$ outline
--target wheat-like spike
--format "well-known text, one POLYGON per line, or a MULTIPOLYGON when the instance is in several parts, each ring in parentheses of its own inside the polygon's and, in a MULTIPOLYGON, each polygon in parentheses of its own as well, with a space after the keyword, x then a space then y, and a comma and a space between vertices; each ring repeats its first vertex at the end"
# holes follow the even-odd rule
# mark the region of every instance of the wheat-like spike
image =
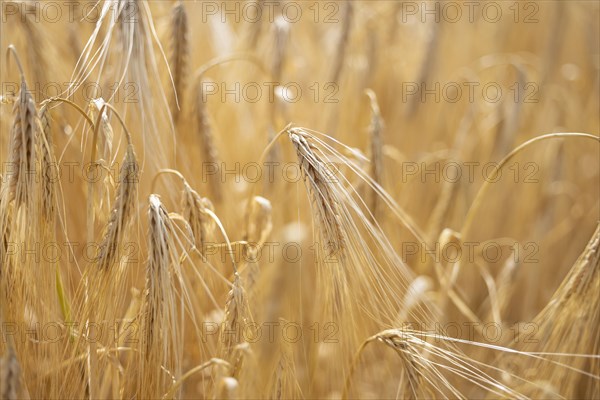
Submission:
POLYGON ((208 216, 206 210, 214 211, 213 206, 209 199, 203 198, 185 181, 182 202, 182 216, 188 223, 194 237, 196 247, 197 247, 203 255, 205 252, 205 245, 215 225, 214 220, 208 216))
MULTIPOLYGON (((383 185, 383 172, 384 168, 383 163, 383 141, 382 137, 384 125, 379 106, 377 102, 377 98, 375 94, 372 90, 368 89, 366 94, 369 96, 371 109, 371 120, 368 131, 370 143, 371 175, 373 181, 381 186, 383 185)), ((379 197, 376 192, 372 190, 370 197, 370 212, 377 218, 379 206, 379 197)))
POLYGON ((53 223, 56 211, 56 206, 55 202, 56 198, 55 177, 52 176, 53 169, 57 167, 54 153, 49 112, 46 104, 40 110, 40 119, 42 131, 41 139, 42 161, 41 159, 42 185, 42 214, 49 225, 53 223))
POLYGON ((272 379, 270 394, 270 399, 279 399, 298 398, 302 397, 296 374, 297 374, 293 357, 293 352, 292 343, 286 340, 279 341, 279 359, 275 368, 274 375, 272 379))
MULTIPOLYGON (((107 167, 113 160, 113 146, 114 132, 109 120, 109 115, 102 110, 107 104, 103 98, 96 98, 89 102, 88 111, 90 116, 93 121, 98 121, 98 113, 102 112, 102 116, 100 117, 96 145, 96 149, 98 156, 98 162, 107 167)), ((97 194, 93 200, 98 203, 97 209, 102 209, 102 205, 106 200, 108 203, 108 188, 111 183, 110 177, 108 175, 102 180, 102 184, 95 185, 94 190, 97 190, 97 194)))
POLYGON ((109 270, 115 261, 118 254, 118 247, 122 242, 124 233, 134 209, 137 190, 139 169, 133 147, 133 145, 129 144, 120 169, 119 178, 114 205, 102 240, 98 257, 96 262, 99 270, 109 270))
POLYGON ((145 301, 144 305, 146 309, 144 312, 146 330, 144 334, 145 341, 144 348, 146 354, 150 354, 154 343, 156 330, 162 327, 156 323, 162 321, 162 300, 163 294, 169 289, 168 282, 170 281, 169 268, 169 244, 168 237, 172 232, 167 211, 163 206, 157 196, 151 194, 148 214, 149 222, 149 232, 148 247, 149 257, 146 272, 146 286, 145 301))
POLYGON ((417 393, 422 383, 422 378, 420 372, 420 367, 417 360, 419 355, 415 348, 409 343, 403 335, 394 330, 387 331, 381 332, 375 336, 375 339, 394 349, 401 359, 408 379, 408 384, 406 389, 408 389, 410 393, 405 393, 404 398, 407 394, 412 398, 416 398, 418 397, 417 393))
POLYGON ((569 275, 565 289, 564 297, 562 297, 561 302, 566 302, 573 296, 584 296, 588 294, 590 287, 594 281, 598 279, 600 275, 600 224, 598 224, 596 230, 582 253, 574 265, 573 270, 569 275))
POLYGON ((240 373, 246 356, 250 351, 250 347, 249 343, 245 342, 241 342, 241 343, 234 346, 231 355, 231 359, 230 366, 231 364, 230 372, 231 376, 238 379, 240 373))
POLYGON ((148 246, 148 261, 146 267, 146 279, 141 318, 140 365, 137 388, 139 398, 148 398, 165 393, 169 385, 168 374, 178 375, 180 370, 176 341, 178 334, 174 287, 170 269, 172 262, 174 228, 168 214, 157 195, 150 195, 148 214, 149 223, 148 246))
POLYGON ((398 373, 399 377, 399 385, 396 391, 400 397, 413 399, 422 398, 466 398, 441 371, 445 369, 465 379, 479 380, 481 387, 497 389, 494 393, 507 393, 513 395, 517 394, 508 388, 504 387, 483 372, 465 362, 458 353, 441 348, 429 343, 421 338, 419 332, 408 329, 389 329, 380 332, 366 339, 359 348, 352 363, 345 382, 342 398, 346 399, 357 364, 364 349, 370 343, 379 342, 394 350, 401 360, 402 368, 398 373), (451 367, 444 366, 447 362, 451 367))
POLYGON ((248 307, 247 297, 243 286, 241 278, 238 273, 235 273, 233 285, 227 296, 225 311, 225 316, 220 337, 220 352, 223 359, 230 361, 234 348, 242 342, 244 328, 251 319, 248 307))
POLYGON ((339 81, 346 57, 346 53, 351 30, 353 19, 353 14, 354 14, 352 1, 346 0, 344 3, 343 13, 340 19, 342 22, 341 33, 336 48, 337 52, 334 61, 331 77, 329 82, 339 85, 339 81))
MULTIPOLYGON (((583 397, 592 399, 600 386, 600 342, 596 331, 589 328, 600 326, 600 316, 598 312, 600 301, 597 294, 600 289, 600 223, 596 229, 584 250, 574 264, 571 270, 544 309, 533 319, 532 324, 536 329, 534 340, 529 339, 525 332, 515 339, 515 345, 528 350, 556 353, 573 356, 561 359, 562 363, 551 363, 547 359, 538 357, 519 362, 516 373, 525 378, 534 378, 553 382, 552 394, 571 398, 583 397), (587 353, 593 357, 588 360, 576 356, 587 353), (582 375, 582 371, 592 376, 582 375), (531 371, 535 371, 535 375, 531 375, 531 371)), ((523 391, 534 398, 548 394, 545 390, 534 386, 527 386, 523 391)), ((515 356, 507 355, 503 358, 510 362, 515 356)))
POLYGON ((183 1, 179 0, 173 7, 171 13, 171 56, 170 63, 172 75, 174 91, 171 101, 171 114, 176 122, 179 116, 184 94, 189 53, 188 35, 189 33, 187 12, 183 1))
POLYGON ((6 354, 0 361, 0 398, 4 400, 17 400, 20 396, 20 367, 13 347, 9 344, 6 354))
POLYGON ((203 81, 201 79, 197 85, 194 111, 196 123, 196 128, 201 144, 202 164, 206 163, 214 168, 216 173, 209 176, 209 185, 212 196, 216 202, 220 202, 222 197, 221 188, 219 180, 219 172, 221 168, 218 151, 214 141, 213 133, 209 118, 206 102, 203 93, 203 81))
POLYGON ((364 341, 358 350, 347 377, 342 398, 346 400, 351 378, 353 375, 360 356, 366 346, 371 342, 378 341, 393 349, 399 356, 402 362, 403 370, 398 372, 402 377, 407 376, 407 383, 401 378, 401 386, 397 389, 401 398, 408 398, 413 399, 418 398, 421 391, 422 380, 421 371, 421 367, 418 361, 419 355, 417 350, 407 339, 408 334, 401 330, 392 329, 380 332, 364 341))
POLYGON ((331 172, 314 150, 316 148, 308 142, 302 132, 293 128, 288 131, 289 137, 296 150, 301 171, 314 207, 314 212, 318 223, 322 238, 324 241, 323 245, 328 247, 330 254, 343 256, 346 241, 344 231, 341 224, 336 202, 330 186, 331 172))
POLYGON ((13 170, 9 177, 8 195, 10 200, 14 199, 17 206, 24 203, 34 207, 32 202, 37 192, 35 182, 38 175, 34 173, 36 170, 39 145, 39 135, 41 127, 35 103, 28 89, 24 78, 22 78, 19 99, 15 102, 13 110, 14 114, 14 118, 12 130, 10 167, 11 166, 13 170))
MULTIPOLYGON (((103 112, 100 122, 100 126, 98 131, 97 148, 96 146, 98 152, 107 163, 111 161, 113 145, 114 133, 107 114, 103 112)), ((105 100, 101 98, 98 98, 91 101, 88 108, 92 119, 95 121, 99 112, 101 112, 105 105, 107 104, 105 100)))

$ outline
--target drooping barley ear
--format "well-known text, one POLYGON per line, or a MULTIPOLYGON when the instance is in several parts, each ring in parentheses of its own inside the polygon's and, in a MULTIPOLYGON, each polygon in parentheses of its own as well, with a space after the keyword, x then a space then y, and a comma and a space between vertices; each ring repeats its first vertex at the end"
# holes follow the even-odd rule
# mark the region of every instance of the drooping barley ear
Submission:
POLYGON ((572 270, 567 277, 564 295, 562 297, 561 302, 566 302, 573 296, 583 296, 587 295, 593 286, 600 278, 600 222, 586 247, 576 262, 572 270))
POLYGON ((171 113, 175 122, 178 120, 184 96, 187 70, 187 65, 189 57, 189 48, 188 37, 189 33, 188 20, 188 16, 183 1, 178 0, 171 10, 171 43, 170 66, 172 75, 174 92, 171 99, 171 113))
MULTIPOLYGON (((42 204, 41 195, 40 172, 41 147, 40 142, 42 128, 35 103, 27 86, 20 61, 13 45, 8 48, 15 56, 15 60, 21 73, 21 84, 18 97, 14 103, 13 110, 14 117, 9 148, 9 170, 4 178, 0 203, 0 231, 9 241, 13 240, 19 243, 39 243, 44 240, 41 236, 42 220, 40 213, 42 204)), ((47 268, 36 268, 40 263, 24 263, 17 268, 17 262, 3 250, 2 268, 3 272, 3 287, 10 295, 2 299, 3 304, 6 300, 11 305, 6 311, 11 321, 22 321, 25 317, 26 308, 39 319, 49 314, 49 305, 52 301, 48 301, 52 295, 52 281, 47 268), (28 279, 38 279, 38 284, 34 286, 28 283, 28 279)))
POLYGON ((125 231, 131 219, 135 206, 135 201, 137 194, 138 177, 139 169, 135 154, 134 149, 132 144, 128 144, 124 158, 120 169, 119 178, 114 205, 101 244, 99 254, 96 260, 97 268, 104 271, 109 270, 117 259, 118 255, 118 246, 122 243, 125 231))
POLYGON ((241 342, 241 343, 235 346, 232 351, 230 365, 231 366, 230 371, 231 376, 238 379, 246 356, 250 351, 250 347, 249 343, 245 342, 241 342))
POLYGON ((166 370, 175 377, 179 375, 181 367, 177 349, 178 325, 175 297, 171 272, 174 228, 167 212, 157 195, 150 195, 148 215, 149 221, 148 248, 148 261, 146 267, 146 278, 141 317, 141 339, 139 343, 139 366, 137 386, 137 393, 139 398, 150 398, 166 392, 171 383, 166 370))
POLYGON ((54 154, 52 136, 48 106, 44 105, 40 110, 40 119, 42 131, 41 142, 41 146, 42 158, 41 163, 42 183, 42 214, 48 227, 53 227, 56 211, 56 192, 55 181, 56 177, 51 174, 57 169, 56 158, 54 154))
POLYGON ((209 118, 206 101, 203 90, 205 80, 200 80, 196 89, 196 95, 194 101, 195 106, 194 111, 196 124, 196 128, 200 142, 201 154, 201 162, 202 168, 211 168, 215 174, 209 174, 209 185, 212 198, 219 203, 222 198, 221 188, 219 179, 221 167, 217 148, 214 142, 214 138, 212 129, 209 118))
MULTIPOLYGON (((371 169, 370 174, 374 182, 381 186, 383 185, 383 141, 382 137, 384 125, 380 110, 375 93, 370 88, 366 92, 370 99, 371 113, 371 120, 368 131, 370 144, 369 149, 369 154, 371 161, 371 169)), ((379 204, 379 197, 375 191, 371 189, 370 198, 370 210, 374 217, 376 218, 378 214, 379 204)))
POLYGON ((207 215, 206 210, 214 211, 213 206, 209 199, 203 198, 186 182, 184 182, 184 191, 182 199, 182 216, 188 223, 192 232, 195 241, 195 245, 204 256, 205 254, 205 246, 208 240, 210 234, 213 230, 215 224, 213 219, 207 215))
POLYGON ((343 258, 346 245, 345 233, 342 227, 337 203, 333 194, 331 186, 331 180, 336 178, 332 176, 331 170, 315 151, 315 147, 305 139, 305 133, 295 129, 291 128, 288 132, 289 137, 296 150, 299 164, 309 196, 311 200, 313 211, 323 241, 322 245, 327 247, 328 256, 335 255, 343 258))
MULTIPOLYGON (((544 309, 533 320, 531 325, 536 327, 535 340, 527 340, 524 333, 515 338, 514 344, 521 350, 569 355, 591 354, 597 358, 587 360, 579 357, 564 359, 563 363, 551 363, 547 359, 538 357, 525 360, 519 359, 515 372, 520 376, 526 376, 527 371, 535 371, 535 377, 541 381, 553 382, 553 391, 567 398, 593 398, 597 395, 600 384, 597 377, 600 372, 600 362, 597 357, 600 352, 600 342, 596 331, 589 327, 600 325, 600 315, 598 311, 600 304, 600 298, 596 295, 600 289, 600 222, 585 248, 573 265, 571 269, 544 309)), ((527 389, 526 394, 532 397, 538 397, 542 395, 539 388, 533 385, 527 389)), ((503 359, 515 362, 514 357, 508 354, 503 359)))
MULTIPOLYGON (((348 398, 348 391, 351 385, 351 381, 362 352, 369 343, 379 342, 394 350, 401 360, 401 368, 396 371, 399 377, 399 382, 396 390, 399 398, 415 399, 420 398, 435 398, 440 397, 465 398, 438 369, 442 366, 443 359, 451 360, 452 353, 439 349, 439 354, 431 350, 432 346, 418 336, 418 332, 402 329, 388 329, 380 332, 364 341, 357 352, 352 363, 345 382, 342 397, 344 399, 348 398), (426 356, 420 354, 419 348, 427 349, 426 356), (429 360, 428 357, 441 357, 433 361, 429 360)), ((464 365, 458 361, 457 368, 469 369, 468 364, 464 365)), ((470 371, 466 372, 476 375, 476 370, 470 371)), ((484 377, 482 381, 486 383, 493 383, 486 381, 484 377)))
POLYGON ((9 345, 5 355, 0 361, 0 399, 15 400, 20 398, 20 367, 14 350, 11 344, 9 345))
POLYGON ((338 40, 336 48, 337 52, 335 58, 329 82, 338 85, 346 57, 347 48, 349 40, 353 19, 353 8, 352 1, 346 0, 344 3, 343 10, 341 18, 342 24, 340 36, 338 40))
POLYGON ((27 87, 24 77, 22 77, 19 99, 15 102, 13 110, 14 118, 12 130, 10 164, 12 169, 9 179, 8 192, 9 200, 14 200, 17 207, 23 204, 28 204, 31 213, 35 207, 33 202, 37 195, 36 179, 40 176, 36 173, 39 166, 38 159, 40 145, 39 140, 41 127, 35 103, 27 87))
MULTIPOLYGON (((93 121, 98 121, 99 126, 97 132, 97 137, 95 145, 96 155, 97 153, 98 163, 103 164, 107 169, 113 160, 112 150, 113 152, 113 142, 114 134, 113 129, 110 123, 108 113, 103 109, 108 105, 103 98, 96 98, 89 102, 88 109, 88 113, 93 121), (98 116, 101 111, 102 115, 99 119, 98 116)), ((93 190, 97 191, 97 195, 91 196, 93 203, 97 203, 99 206, 92 205, 91 207, 102 211, 102 205, 104 201, 108 201, 108 187, 111 185, 109 173, 99 184, 94 185, 93 190)))
POLYGON ((359 360, 361 354, 367 345, 372 342, 378 341, 395 350, 401 359, 403 368, 400 372, 403 376, 406 376, 408 384, 403 384, 398 387, 400 398, 409 398, 413 399, 418 397, 417 391, 421 383, 421 377, 419 370, 418 355, 415 348, 409 342, 406 336, 402 330, 392 329, 380 332, 364 341, 357 352, 352 363, 345 382, 342 398, 346 399, 353 375, 359 360))
POLYGON ((221 357, 227 361, 231 360, 234 348, 238 345, 243 342, 243 336, 246 325, 251 320, 251 316, 249 310, 245 291, 242 284, 242 281, 238 273, 235 273, 233 285, 229 293, 226 301, 225 314, 224 320, 222 326, 222 331, 219 340, 219 345, 221 357))
POLYGON ((394 349, 401 359, 403 364, 408 383, 403 397, 407 398, 407 395, 413 398, 418 398, 417 392, 422 382, 420 371, 419 372, 418 354, 415 348, 408 343, 404 337, 395 330, 381 332, 376 335, 376 339, 391 348, 394 349))
POLYGON ((297 398, 302 397, 299 383, 296 374, 296 369, 293 357, 293 352, 292 343, 288 340, 282 340, 278 342, 279 352, 279 359, 275 368, 274 375, 271 379, 269 398, 281 400, 282 399, 297 398))
MULTIPOLYGON (((108 113, 103 112, 100 121, 100 126, 98 132, 98 137, 96 147, 98 154, 108 163, 112 161, 112 156, 114 133, 108 117, 108 113)), ((99 112, 102 112, 103 107, 107 104, 102 98, 98 98, 91 101, 88 107, 92 120, 96 121, 99 112)))

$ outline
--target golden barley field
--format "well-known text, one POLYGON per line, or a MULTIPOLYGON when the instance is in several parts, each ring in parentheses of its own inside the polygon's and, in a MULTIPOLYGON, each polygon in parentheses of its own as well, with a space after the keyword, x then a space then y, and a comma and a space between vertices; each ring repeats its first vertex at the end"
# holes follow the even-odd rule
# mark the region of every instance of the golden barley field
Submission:
POLYGON ((600 6, 596 1, 532 1, 90 0, 0 1, 0 398, 5 399, 455 399, 600 399, 600 6))

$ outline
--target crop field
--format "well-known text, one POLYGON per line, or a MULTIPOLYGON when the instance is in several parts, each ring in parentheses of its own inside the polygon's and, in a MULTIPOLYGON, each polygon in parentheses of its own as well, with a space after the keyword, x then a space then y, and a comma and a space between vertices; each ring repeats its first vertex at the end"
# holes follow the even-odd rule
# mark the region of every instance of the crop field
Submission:
POLYGON ((0 399, 600 399, 600 3, 596 1, 184 0, 0 0, 0 399))

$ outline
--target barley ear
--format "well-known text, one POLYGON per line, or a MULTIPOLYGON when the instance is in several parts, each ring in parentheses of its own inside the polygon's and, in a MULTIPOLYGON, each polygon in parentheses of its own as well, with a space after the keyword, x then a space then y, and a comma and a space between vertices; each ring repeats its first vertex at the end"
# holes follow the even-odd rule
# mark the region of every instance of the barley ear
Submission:
MULTIPOLYGON (((371 161, 371 169, 370 174, 374 182, 383 187, 383 173, 384 169, 383 160, 383 140, 382 138, 384 125, 379 106, 377 102, 377 98, 375 94, 372 90, 368 89, 366 92, 370 99, 371 113, 371 121, 368 130, 370 144, 369 149, 369 154, 371 161)), ((375 190, 371 190, 370 197, 370 210, 374 217, 377 218, 380 206, 379 203, 379 196, 375 190)))
POLYGON ((212 197, 216 202, 220 202, 222 198, 221 188, 219 179, 221 167, 218 151, 214 141, 213 131, 209 120, 209 116, 207 108, 206 99, 203 92, 204 81, 200 80, 197 85, 194 102, 194 112, 196 124, 196 129, 200 143, 201 153, 202 168, 209 167, 213 167, 216 173, 210 176, 208 183, 212 197))
POLYGON ((171 101, 171 111, 174 121, 178 120, 184 97, 189 51, 188 34, 189 36, 188 17, 187 12, 183 1, 179 0, 173 7, 171 13, 171 53, 170 61, 173 83, 173 93, 171 101))
POLYGON ((166 393, 168 388, 171 384, 165 370, 177 378, 181 369, 179 355, 177 310, 171 269, 173 260, 174 244, 172 235, 175 231, 167 211, 162 204, 158 196, 152 194, 149 199, 148 217, 149 221, 148 246, 148 261, 146 267, 146 280, 142 307, 141 322, 142 334, 139 343, 139 370, 136 384, 138 396, 142 398, 154 397, 158 393, 166 393))
POLYGON ((196 246, 203 255, 205 255, 205 248, 211 233, 214 229, 214 220, 207 215, 207 210, 214 211, 213 206, 209 199, 201 197, 188 183, 184 181, 184 187, 182 201, 182 216, 188 223, 192 232, 196 246))
POLYGON ((20 398, 20 367, 13 347, 9 344, 5 355, 0 361, 0 399, 15 400, 20 398))
POLYGON ((336 200, 332 190, 330 181, 332 178, 329 168, 316 152, 316 148, 307 140, 304 133, 292 128, 288 131, 290 139, 295 148, 302 175, 311 199, 313 210, 318 227, 321 233, 322 245, 326 246, 327 256, 335 255, 343 258, 346 245, 346 239, 344 230, 343 230, 336 200))
POLYGON ((109 270, 117 260, 118 251, 118 247, 122 242, 127 227, 131 219, 135 206, 135 201, 137 194, 138 177, 139 169, 133 146, 129 143, 120 169, 119 178, 114 205, 101 243, 99 255, 97 259, 97 265, 99 270, 109 270))
POLYGON ((223 329, 220 336, 220 352, 223 359, 230 361, 234 350, 236 346, 243 342, 243 333, 247 323, 251 320, 246 294, 239 274, 235 272, 233 285, 227 296, 225 311, 225 318, 223 324, 223 329))

